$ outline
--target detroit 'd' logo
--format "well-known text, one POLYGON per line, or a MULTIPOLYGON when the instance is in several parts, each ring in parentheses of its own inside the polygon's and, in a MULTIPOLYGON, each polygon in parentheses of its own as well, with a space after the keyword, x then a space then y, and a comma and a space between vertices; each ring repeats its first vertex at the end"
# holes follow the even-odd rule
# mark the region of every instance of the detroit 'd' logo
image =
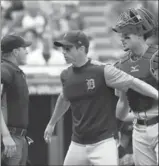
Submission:
POLYGON ((87 89, 87 90, 91 90, 95 88, 95 80, 93 79, 86 79, 87 89))

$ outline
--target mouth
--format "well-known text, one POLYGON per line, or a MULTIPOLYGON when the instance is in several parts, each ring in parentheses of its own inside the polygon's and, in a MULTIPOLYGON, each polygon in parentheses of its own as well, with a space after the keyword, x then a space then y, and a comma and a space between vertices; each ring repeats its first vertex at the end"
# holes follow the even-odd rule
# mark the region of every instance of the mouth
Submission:
POLYGON ((121 45, 126 46, 126 43, 124 42, 121 43, 123 44, 121 45))

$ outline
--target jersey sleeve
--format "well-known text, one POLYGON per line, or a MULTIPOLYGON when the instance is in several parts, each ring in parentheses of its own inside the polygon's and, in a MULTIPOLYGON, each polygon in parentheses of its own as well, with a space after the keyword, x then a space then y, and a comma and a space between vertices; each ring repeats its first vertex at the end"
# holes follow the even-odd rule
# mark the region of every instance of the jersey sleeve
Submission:
POLYGON ((113 65, 109 64, 106 64, 104 70, 104 74, 105 80, 107 85, 114 88, 124 91, 128 89, 129 85, 133 82, 134 77, 133 77, 130 75, 124 72, 117 68, 113 65))
POLYGON ((2 63, 1 66, 1 84, 6 84, 10 85, 12 83, 13 73, 10 68, 6 65, 2 63))

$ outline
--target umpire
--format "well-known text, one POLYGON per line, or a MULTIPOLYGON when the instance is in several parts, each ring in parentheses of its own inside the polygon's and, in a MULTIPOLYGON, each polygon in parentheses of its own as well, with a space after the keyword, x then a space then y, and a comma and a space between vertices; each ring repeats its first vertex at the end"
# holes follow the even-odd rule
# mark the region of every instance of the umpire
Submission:
POLYGON ((1 41, 1 51, 2 55, 1 64, 1 94, 2 106, 4 100, 6 104, 3 108, 1 107, 2 112, 1 121, 1 131, 2 145, 1 149, 2 153, 1 160, 4 165, 10 165, 8 166, 17 165, 26 165, 26 161, 28 156, 28 144, 26 138, 27 129, 28 123, 28 109, 29 95, 25 75, 21 69, 17 66, 25 64, 27 53, 26 47, 30 46, 32 43, 25 41, 22 37, 14 35, 6 35, 1 41), (7 120, 6 122, 3 115, 7 114, 7 120), (6 111, 2 111, 4 107, 7 107, 6 111))

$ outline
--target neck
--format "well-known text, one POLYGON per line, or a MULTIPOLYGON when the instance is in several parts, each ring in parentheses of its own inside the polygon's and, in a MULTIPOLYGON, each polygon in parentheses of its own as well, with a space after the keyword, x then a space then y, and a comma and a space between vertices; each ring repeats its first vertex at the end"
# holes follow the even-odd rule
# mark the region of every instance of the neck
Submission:
POLYGON ((78 63, 74 64, 75 67, 80 67, 86 64, 88 61, 89 60, 88 57, 84 57, 86 58, 80 59, 79 58, 78 63))
POLYGON ((9 56, 2 58, 5 59, 10 62, 11 62, 17 66, 19 66, 19 65, 15 57, 13 56, 9 56))
POLYGON ((149 46, 145 43, 143 44, 138 45, 138 47, 134 48, 136 49, 132 51, 135 56, 139 57, 143 56, 146 52, 149 46))

